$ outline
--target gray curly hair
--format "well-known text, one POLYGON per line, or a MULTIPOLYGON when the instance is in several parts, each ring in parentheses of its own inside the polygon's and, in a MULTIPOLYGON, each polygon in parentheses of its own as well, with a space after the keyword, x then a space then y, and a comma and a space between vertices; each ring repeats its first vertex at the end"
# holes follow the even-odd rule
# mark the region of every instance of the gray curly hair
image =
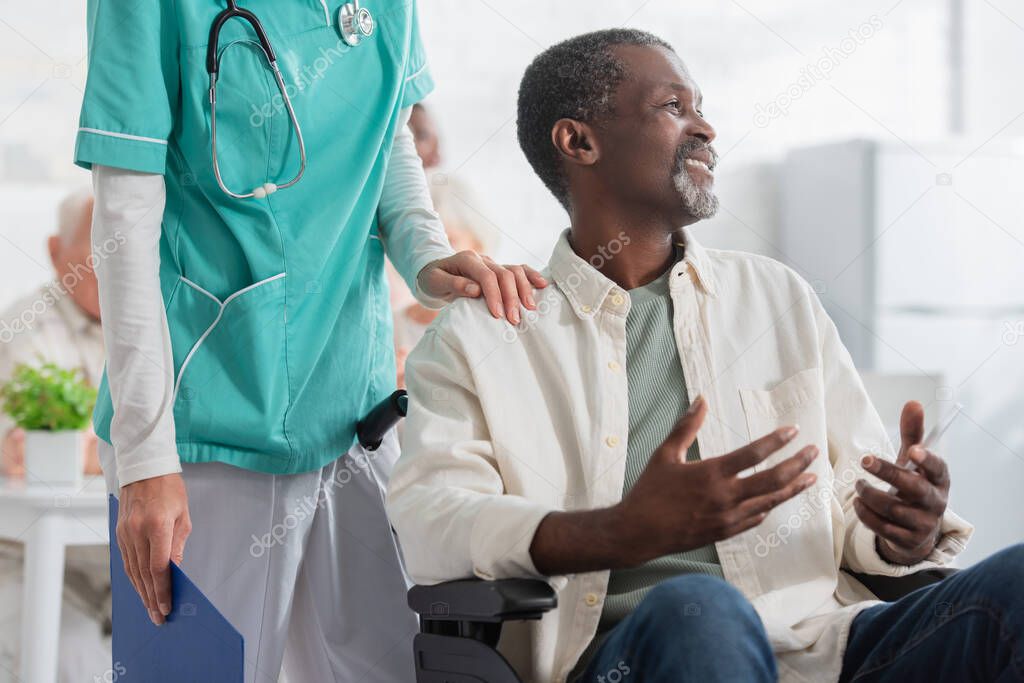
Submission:
POLYGON ((525 71, 518 93, 517 131, 519 144, 535 172, 564 207, 569 208, 568 187, 558 152, 551 141, 551 130, 558 120, 566 118, 589 123, 613 113, 613 98, 615 90, 626 76, 626 67, 611 48, 622 45, 665 48, 674 51, 666 41, 641 30, 617 28, 587 33, 569 39, 548 48, 535 58, 525 71))

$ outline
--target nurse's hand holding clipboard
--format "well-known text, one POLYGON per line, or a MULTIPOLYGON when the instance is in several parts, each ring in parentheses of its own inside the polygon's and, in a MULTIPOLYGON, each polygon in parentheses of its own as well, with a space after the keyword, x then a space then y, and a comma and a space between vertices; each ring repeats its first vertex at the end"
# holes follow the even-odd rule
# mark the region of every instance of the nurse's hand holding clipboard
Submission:
POLYGON ((137 481, 120 489, 116 536, 127 574, 147 609, 154 624, 163 624, 172 607, 171 583, 169 560, 181 565, 186 540, 192 529, 184 480, 180 474, 170 474, 137 481))
POLYGON ((483 295, 488 309, 495 318, 505 318, 514 326, 521 321, 519 305, 533 311, 537 308, 532 293, 534 288, 539 289, 547 286, 547 281, 535 270, 525 265, 501 266, 488 257, 472 251, 461 251, 449 257, 432 262, 421 270, 417 279, 420 289, 429 296, 447 301, 460 297, 476 298, 483 295))

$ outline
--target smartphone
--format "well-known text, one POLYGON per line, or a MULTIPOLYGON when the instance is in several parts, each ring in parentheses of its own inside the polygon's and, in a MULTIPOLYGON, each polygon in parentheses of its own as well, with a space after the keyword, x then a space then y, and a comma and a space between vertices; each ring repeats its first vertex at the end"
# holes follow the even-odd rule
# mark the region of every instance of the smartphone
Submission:
MULTIPOLYGON (((954 422, 963 409, 963 405, 959 403, 955 403, 948 415, 937 423, 927 434, 921 444, 922 447, 929 450, 935 447, 954 422)), ((912 461, 908 461, 909 468, 914 471, 918 470, 917 464, 912 461)))
POLYGON ((931 429, 924 439, 921 445, 928 450, 935 447, 963 409, 963 404, 956 403, 948 415, 931 429))

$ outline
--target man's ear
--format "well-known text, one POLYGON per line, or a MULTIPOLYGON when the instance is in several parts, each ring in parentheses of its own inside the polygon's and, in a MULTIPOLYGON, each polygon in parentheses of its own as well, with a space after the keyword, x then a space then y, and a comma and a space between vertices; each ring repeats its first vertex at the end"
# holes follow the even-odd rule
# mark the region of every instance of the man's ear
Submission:
POLYGON ((552 130, 552 143, 566 162, 586 166, 593 165, 599 159, 599 148, 593 130, 588 124, 572 119, 562 118, 555 123, 552 130))

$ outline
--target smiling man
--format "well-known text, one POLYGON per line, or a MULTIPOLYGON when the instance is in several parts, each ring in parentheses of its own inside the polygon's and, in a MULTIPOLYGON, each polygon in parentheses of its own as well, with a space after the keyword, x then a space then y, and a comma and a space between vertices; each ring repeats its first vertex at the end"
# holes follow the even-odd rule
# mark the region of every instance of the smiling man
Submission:
POLYGON ((973 528, 946 508, 950 477, 941 458, 921 447, 924 411, 916 402, 903 408, 900 452, 895 451, 833 324, 809 285, 790 269, 763 256, 702 248, 685 227, 716 213, 714 130, 703 116, 701 91, 672 47, 648 33, 618 29, 580 36, 549 48, 528 67, 520 88, 518 129, 521 146, 537 174, 568 211, 572 225, 559 239, 549 265, 550 287, 527 318, 514 328, 493 320, 480 302, 458 301, 443 312, 406 362, 411 409, 401 458, 390 484, 388 510, 403 545, 408 570, 420 584, 463 578, 547 577, 558 590, 558 608, 538 622, 507 624, 500 647, 526 681, 645 681, 1017 680, 1023 674, 1024 601, 1014 582, 1024 575, 1024 550, 1018 545, 895 603, 881 602, 848 571, 896 576, 947 564, 964 548, 973 528))

